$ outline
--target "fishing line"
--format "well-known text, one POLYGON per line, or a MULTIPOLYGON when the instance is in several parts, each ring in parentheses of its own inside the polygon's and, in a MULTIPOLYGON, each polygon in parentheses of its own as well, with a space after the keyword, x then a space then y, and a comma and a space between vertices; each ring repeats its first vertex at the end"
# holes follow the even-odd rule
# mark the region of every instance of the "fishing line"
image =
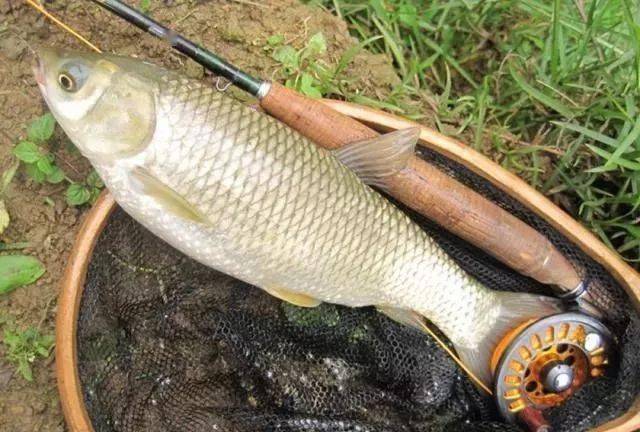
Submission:
MULTIPOLYGON (((440 337, 436 335, 434 331, 421 321, 421 325, 424 331, 432 337, 436 342, 468 376, 474 383, 484 391, 491 396, 493 396, 492 390, 483 383, 481 379, 476 376, 448 346, 440 337)), ((72 28, 50 13, 40 5, 33 0, 25 0, 25 2, 48 18, 57 25, 72 35, 98 53, 103 53, 100 49, 85 38, 72 28)))
POLYGON ((420 319, 420 324, 423 330, 431 336, 444 350, 454 361, 469 377, 474 383, 491 396, 493 396, 492 390, 483 383, 462 361, 448 346, 439 336, 421 320, 420 319))
POLYGON ((100 49, 73 29, 60 20, 50 13, 39 4, 32 0, 25 0, 30 6, 37 10, 53 22, 85 44, 98 53, 103 53, 100 49))

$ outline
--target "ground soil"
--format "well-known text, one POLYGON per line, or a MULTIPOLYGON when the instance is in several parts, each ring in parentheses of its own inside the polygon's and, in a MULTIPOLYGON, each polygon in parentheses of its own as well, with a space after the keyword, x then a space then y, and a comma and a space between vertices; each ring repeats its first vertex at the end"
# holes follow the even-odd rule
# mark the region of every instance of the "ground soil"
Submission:
MULTIPOLYGON (((342 21, 323 11, 292 0, 273 0, 254 3, 247 0, 223 1, 191 1, 151 0, 151 13, 159 20, 174 24, 175 29, 208 47, 239 66, 260 76, 277 78, 277 66, 264 48, 267 37, 280 33, 293 45, 302 46, 309 37, 318 31, 323 31, 329 45, 326 62, 336 62, 344 51, 355 44, 342 21)), ((29 242, 30 246, 24 252, 36 256, 46 265, 47 273, 38 282, 0 298, 0 313, 14 318, 19 326, 37 326, 45 334, 53 334, 59 284, 74 237, 87 207, 75 208, 65 203, 64 186, 42 185, 32 182, 21 169, 6 193, 6 201, 12 224, 0 237, 3 242, 29 242)), ((82 44, 50 23, 20 0, 0 0, 0 174, 12 164, 11 149, 24 135, 27 122, 47 111, 31 73, 35 49, 41 45, 86 49, 82 44)), ((46 7, 105 51, 142 57, 208 80, 201 67, 173 52, 164 44, 117 20, 87 1, 52 0, 45 3, 46 7)), ((15 373, 14 367, 6 362, 0 344, 0 431, 65 431, 55 384, 53 356, 34 364, 34 380, 31 384, 15 373)), ((382 98, 398 80, 387 57, 362 53, 357 56, 347 72, 355 80, 350 84, 372 97, 382 98)), ((57 130, 52 144, 59 164, 72 179, 82 179, 89 172, 90 166, 72 147, 61 131, 57 130)))

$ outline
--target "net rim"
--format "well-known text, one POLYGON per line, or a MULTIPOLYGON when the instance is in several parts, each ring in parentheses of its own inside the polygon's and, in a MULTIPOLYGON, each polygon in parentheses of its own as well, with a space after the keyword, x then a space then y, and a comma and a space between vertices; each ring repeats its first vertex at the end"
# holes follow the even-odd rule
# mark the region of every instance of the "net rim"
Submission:
POLYGON ((58 300, 58 308, 56 320, 56 346, 55 350, 56 360, 56 375, 59 395, 64 416, 70 430, 80 432, 93 432, 94 430, 84 402, 81 380, 79 376, 77 346, 77 327, 87 271, 96 244, 111 215, 117 206, 111 194, 104 190, 86 216, 75 239, 74 244, 65 271, 58 300))
MULTIPOLYGON (((614 277, 632 299, 635 309, 640 312, 640 275, 584 227, 524 181, 481 154, 458 141, 426 127, 396 116, 356 104, 333 100, 322 100, 330 107, 378 130, 385 131, 417 127, 421 129, 420 144, 462 164, 520 202, 527 208, 541 217, 575 244, 585 253, 605 267, 614 277)), ((84 402, 82 384, 79 377, 76 334, 80 307, 87 270, 99 237, 116 207, 113 197, 105 190, 87 214, 76 237, 61 285, 56 322, 56 375, 62 408, 69 430, 81 432, 94 432, 93 427, 84 402)), ((629 411, 623 415, 597 428, 595 432, 622 432, 640 429, 640 396, 629 411)))

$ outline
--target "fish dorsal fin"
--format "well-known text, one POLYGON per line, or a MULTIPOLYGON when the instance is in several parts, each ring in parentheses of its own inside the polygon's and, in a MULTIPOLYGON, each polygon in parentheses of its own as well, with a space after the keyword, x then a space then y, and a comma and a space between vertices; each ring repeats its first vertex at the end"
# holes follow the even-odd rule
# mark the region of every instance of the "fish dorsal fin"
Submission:
POLYGON ((131 175, 134 181, 134 186, 138 188, 140 192, 150 197, 166 211, 169 213, 194 222, 201 223, 207 223, 207 219, 183 197, 170 187, 157 178, 145 168, 138 166, 132 170, 131 175))
POLYGON ((414 155, 415 149, 420 133, 420 128, 414 127, 392 132, 372 138, 352 143, 334 151, 333 154, 345 165, 355 172, 362 181, 370 185, 385 188, 386 178, 395 174, 405 168, 410 157, 414 155))
POLYGON ((266 287, 265 290, 270 294, 282 300, 297 306, 310 308, 315 307, 321 304, 321 301, 309 296, 303 294, 295 293, 285 289, 274 287, 266 287))

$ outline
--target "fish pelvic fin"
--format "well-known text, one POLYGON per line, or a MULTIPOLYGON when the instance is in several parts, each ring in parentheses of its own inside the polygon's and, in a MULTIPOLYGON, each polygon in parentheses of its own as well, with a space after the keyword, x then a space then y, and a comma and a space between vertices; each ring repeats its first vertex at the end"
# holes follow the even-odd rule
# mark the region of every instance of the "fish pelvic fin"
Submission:
POLYGON ((206 217, 202 214, 183 197, 169 186, 165 184, 151 173, 144 167, 138 166, 132 170, 131 175, 134 187, 138 189, 138 191, 151 198, 167 212, 188 220, 199 223, 208 223, 206 217))
POLYGON ((482 340, 474 346, 469 346, 453 343, 461 361, 470 371, 473 375, 487 385, 492 386, 494 372, 491 368, 491 360, 497 346, 508 333, 529 322, 557 313, 562 310, 560 301, 549 297, 523 293, 497 292, 498 300, 500 306, 498 315, 482 340))
POLYGON ((316 307, 323 303, 319 300, 312 297, 306 295, 293 292, 285 289, 274 287, 265 287, 264 290, 275 297, 279 298, 279 299, 297 306, 309 308, 316 307))
POLYGON ((355 142, 333 151, 334 155, 345 165, 353 171, 366 184, 386 189, 386 179, 402 170, 406 167, 410 157, 414 155, 416 146, 420 133, 420 128, 414 127, 392 132, 369 139, 355 142))

